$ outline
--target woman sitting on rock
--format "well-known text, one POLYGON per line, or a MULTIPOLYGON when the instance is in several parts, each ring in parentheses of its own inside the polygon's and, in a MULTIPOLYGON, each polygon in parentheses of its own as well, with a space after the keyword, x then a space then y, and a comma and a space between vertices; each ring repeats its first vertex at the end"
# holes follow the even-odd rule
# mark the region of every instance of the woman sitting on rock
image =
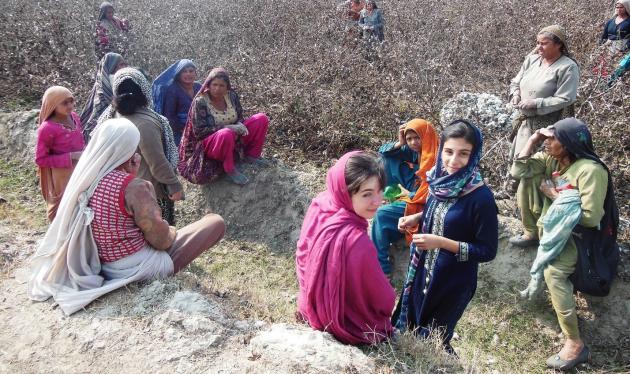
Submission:
POLYGON ((140 140, 140 132, 129 120, 120 118, 106 121, 97 127, 90 142, 78 164, 61 202, 59 213, 50 226, 33 259, 33 270, 28 287, 28 295, 32 300, 43 301, 52 296, 66 314, 71 314, 83 308, 98 297, 134 281, 168 276, 179 271, 222 238, 225 228, 222 218, 214 214, 208 214, 200 220, 179 230, 169 226, 162 218, 152 184, 135 176, 140 166, 140 156, 136 153, 140 140))
POLYGON ((296 253, 296 269, 299 286, 298 313, 313 329, 329 332, 341 342, 349 344, 373 344, 387 338, 393 332, 390 318, 394 305, 395 293, 384 274, 378 270, 377 252, 367 234, 368 219, 372 218, 381 204, 385 176, 382 163, 376 154, 356 151, 343 155, 327 173, 327 190, 313 199, 303 223, 296 253))
POLYGON ((177 176, 176 169, 178 161, 177 147, 175 145, 172 130, 167 119, 151 109, 151 87, 143 73, 134 68, 125 68, 118 71, 114 77, 113 86, 114 100, 99 119, 99 123, 111 118, 122 117, 129 119, 138 129, 141 135, 139 149, 142 160, 137 177, 150 181, 153 185, 164 218, 173 226, 175 220, 174 201, 183 200, 184 194, 183 187, 177 176))
POLYGON ((630 49, 630 0, 617 0, 615 3, 615 13, 613 18, 607 21, 600 39, 600 44, 608 44, 611 52, 615 53, 619 52, 623 53, 630 49))
POLYGON ((264 143, 269 123, 269 120, 265 113, 258 113, 246 119, 243 116, 243 111, 238 94, 232 89, 229 76, 226 70, 222 68, 215 68, 209 74, 193 101, 188 117, 182 140, 179 148, 180 156, 179 172, 192 183, 206 183, 218 177, 223 170, 232 182, 239 185, 248 184, 248 178, 237 169, 235 163, 235 158, 242 156, 243 161, 260 166, 264 166, 268 163, 261 158, 264 143))
POLYGON ((63 194, 74 168, 85 146, 81 132, 81 122, 78 115, 73 111, 75 103, 73 95, 67 88, 60 86, 53 86, 46 90, 43 97, 41 109, 39 115, 39 127, 37 133, 37 140, 35 162, 39 168, 38 172, 40 180, 41 192, 47 204, 47 216, 50 223, 54 219, 63 194))
POLYGON ((126 62, 120 54, 114 53, 107 53, 101 60, 98 68, 95 82, 81 114, 81 121, 83 125, 83 133, 86 144, 90 138, 90 134, 95 127, 100 116, 111 103, 113 98, 112 83, 114 74, 119 70, 127 66, 126 62))
POLYGON ((412 255, 404 287, 397 310, 392 320, 401 331, 407 328, 426 338, 433 330, 441 336, 446 352, 454 353, 450 343, 456 325, 476 290, 479 263, 494 260, 498 245, 498 226, 497 209, 492 192, 484 183, 479 170, 479 163, 482 152, 482 134, 477 127, 463 120, 457 120, 446 127, 441 135, 439 152, 436 164, 427 177, 429 197, 423 212, 421 232, 412 236, 412 255))
MULTIPOLYGON (((511 171, 514 176, 528 181, 528 185, 539 186, 528 191, 529 200, 525 201, 519 200, 519 208, 536 218, 539 230, 542 234, 543 219, 552 203, 559 195, 558 189, 545 182, 553 177, 565 179, 565 188, 578 189, 581 203, 581 216, 578 225, 608 232, 616 238, 618 225, 612 182, 608 169, 594 152, 590 132, 584 123, 574 118, 567 118, 556 123, 552 126, 536 131, 530 138, 513 163, 511 171), (533 154, 544 140, 545 151, 533 154), (611 225, 600 224, 611 221, 611 225)), ((579 364, 587 361, 590 353, 580 336, 575 300, 573 294, 573 285, 569 279, 576 269, 578 254, 574 240, 570 236, 563 248, 548 264, 544 269, 544 276, 559 323, 566 341, 560 352, 547 360, 547 365, 555 369, 568 370, 579 364)))
POLYGON ((412 233, 417 232, 421 214, 428 195, 428 186, 426 182, 426 174, 435 164, 438 145, 438 138, 434 128, 428 121, 421 119, 415 119, 399 127, 398 139, 397 143, 388 143, 382 146, 379 151, 384 159, 387 176, 387 182, 390 186, 400 184, 403 188, 403 196, 398 200, 389 204, 381 206, 377 211, 372 223, 371 236, 378 252, 379 262, 383 271, 387 276, 391 277, 391 266, 389 258, 389 249, 393 243, 405 236, 410 243, 412 233))
POLYGON ((359 25, 363 32, 363 36, 368 39, 375 38, 381 42, 384 40, 384 23, 382 13, 378 7, 375 0, 367 0, 364 9, 360 11, 359 25))
POLYGON ((129 21, 114 16, 114 6, 109 2, 102 2, 99 8, 99 15, 96 30, 96 39, 95 44, 97 57, 100 58, 109 52, 116 52, 124 54, 126 48, 126 44, 124 41, 124 33, 129 32, 129 21))
POLYGON ((176 145, 180 144, 184 128, 186 124, 190 108, 192 104, 192 100, 201 88, 201 84, 196 82, 197 76, 197 69, 195 64, 190 60, 186 59, 182 59, 173 64, 156 78, 152 86, 154 110, 158 113, 164 115, 168 120, 173 130, 176 145))
MULTIPOLYGON (((563 110, 575 102, 580 78, 578 66, 568 53, 565 30, 557 24, 543 28, 538 34, 536 49, 525 60, 518 74, 512 81, 510 88, 511 102, 520 112, 520 116, 515 120, 514 129, 518 129, 513 141, 509 157, 510 162, 522 149, 533 132, 537 129, 551 125, 561 119, 563 110)), ((521 218, 523 226, 523 233, 509 239, 511 244, 522 247, 537 245, 538 241, 538 232, 536 226, 536 218, 521 211, 521 218)), ((516 193, 518 201, 527 199, 526 192, 532 188, 519 181, 516 193)))

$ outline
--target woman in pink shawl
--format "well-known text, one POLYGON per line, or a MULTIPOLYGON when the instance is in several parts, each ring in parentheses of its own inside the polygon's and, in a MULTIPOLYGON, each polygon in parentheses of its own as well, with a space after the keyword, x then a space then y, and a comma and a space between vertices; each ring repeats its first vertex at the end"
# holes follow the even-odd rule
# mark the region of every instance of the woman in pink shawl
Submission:
POLYGON ((366 219, 372 218, 381 204, 385 175, 382 162, 376 154, 358 151, 343 155, 328 172, 326 191, 319 194, 312 202, 304 219, 296 254, 296 271, 299 284, 298 313, 314 329, 329 332, 342 342, 349 344, 375 344, 391 335, 393 329, 390 320, 395 300, 395 292, 382 271, 378 262, 376 249, 367 234, 368 223, 366 219))

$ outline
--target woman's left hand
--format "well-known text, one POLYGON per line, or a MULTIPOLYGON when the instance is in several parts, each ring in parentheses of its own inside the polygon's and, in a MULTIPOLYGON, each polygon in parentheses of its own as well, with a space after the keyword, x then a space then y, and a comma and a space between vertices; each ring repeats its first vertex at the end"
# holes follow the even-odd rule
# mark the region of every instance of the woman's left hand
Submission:
POLYGON ((553 185, 553 183, 549 180, 545 179, 541 181, 540 190, 544 195, 552 200, 555 200, 559 194, 553 185))
POLYGON ((518 108, 523 109, 535 109, 537 108, 537 104, 535 99, 525 99, 527 100, 523 100, 518 104, 518 108))
POLYGON ((431 234, 414 234, 412 237, 412 241, 416 246, 416 247, 424 250, 429 249, 433 249, 442 247, 442 241, 443 237, 437 235, 431 234))

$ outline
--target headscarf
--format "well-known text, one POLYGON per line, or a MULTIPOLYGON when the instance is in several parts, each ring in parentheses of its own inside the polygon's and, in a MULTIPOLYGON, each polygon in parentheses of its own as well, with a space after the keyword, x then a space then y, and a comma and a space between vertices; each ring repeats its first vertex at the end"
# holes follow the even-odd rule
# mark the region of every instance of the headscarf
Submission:
POLYGON ((159 114, 163 114, 163 107, 166 91, 174 82, 183 69, 190 67, 197 69, 196 65, 190 59, 181 59, 170 66, 155 79, 152 85, 152 94, 154 110, 159 114))
POLYGON ((221 67, 217 67, 212 69, 207 77, 203 83, 201 88, 198 94, 202 94, 209 89, 209 87, 212 81, 217 78, 221 78, 226 82, 228 91, 232 89, 230 81, 229 74, 225 68, 221 67))
POLYGON ((367 0, 366 3, 366 5, 371 3, 373 5, 373 9, 378 9, 378 8, 377 4, 375 0, 367 0))
MULTIPOLYGON (((427 173, 435 164, 439 143, 437 134, 432 124, 424 119, 414 119, 406 123, 405 128, 405 134, 409 131, 414 131, 420 138, 422 146, 419 162, 419 167, 416 173, 418 179, 416 180, 417 188, 413 198, 408 198, 401 199, 407 203, 405 209, 405 216, 419 213, 423 209, 429 194, 428 184, 426 183, 427 179, 427 173)), ((409 243, 413 232, 417 232, 417 227, 405 233, 409 243)))
POLYGON ((351 157, 362 152, 353 151, 342 156, 328 172, 327 179, 327 190, 321 193, 313 199, 304 219, 296 254, 297 273, 300 290, 298 301, 298 310, 314 329, 334 331, 336 337, 343 342, 356 343, 356 337, 345 329, 346 324, 344 318, 345 294, 344 289, 346 276, 347 252, 362 235, 366 235, 368 224, 366 220, 355 213, 352 206, 352 200, 345 181, 345 167, 351 157))
POLYGON ((435 165, 428 173, 427 178, 430 193, 438 200, 445 200, 460 197, 472 191, 483 184, 483 179, 479 171, 479 164, 482 155, 483 137, 482 133, 476 126, 469 122, 464 120, 455 120, 449 126, 459 122, 463 122, 468 126, 474 130, 475 138, 475 143, 467 165, 453 174, 448 174, 443 166, 441 154, 444 146, 443 142, 440 144, 435 165))
POLYGON ((45 121, 54 113, 56 107, 68 98, 74 97, 70 90, 62 86, 52 86, 47 89, 43 95, 41 109, 39 115, 39 120, 38 122, 40 126, 45 121))
POLYGON ((94 128, 99 117, 111 102, 113 97, 111 77, 119 63, 123 61, 123 57, 119 54, 111 52, 104 55, 99 64, 97 71, 95 82, 83 109, 81 115, 81 122, 83 126, 83 131, 87 138, 94 128))
MULTIPOLYGON (((615 6, 617 4, 622 4, 626 11, 626 13, 629 17, 630 15, 630 0, 618 0, 615 2, 615 6)), ((616 16, 616 12, 615 13, 614 11, 613 16, 616 16)))
POLYGON ((105 19, 106 17, 106 13, 108 8, 114 9, 113 4, 110 2, 105 1, 104 3, 103 1, 99 7, 99 16, 98 20, 100 21, 105 19))
MULTIPOLYGON (((178 161, 178 150, 175 144, 172 129, 167 119, 161 115, 152 110, 151 106, 151 87, 146 77, 137 69, 129 67, 121 69, 114 74, 113 89, 114 95, 117 93, 121 83, 128 79, 132 80, 140 89, 148 104, 146 108, 151 116, 159 123, 163 136, 163 146, 165 155, 173 170, 176 170, 178 161)), ((97 127, 102 123, 110 118, 114 118, 116 111, 111 103, 99 118, 97 127)))
POLYGON ((90 199, 102 178, 129 159, 135 152, 140 140, 139 131, 128 119, 120 118, 106 121, 95 130, 93 137, 80 158, 64 192, 57 215, 49 227, 33 259, 33 272, 28 287, 29 297, 36 300, 44 300, 51 296, 57 298, 58 294, 67 293, 100 287, 105 280, 100 274, 101 268, 97 247, 93 238, 90 223, 95 215, 88 205, 90 199))

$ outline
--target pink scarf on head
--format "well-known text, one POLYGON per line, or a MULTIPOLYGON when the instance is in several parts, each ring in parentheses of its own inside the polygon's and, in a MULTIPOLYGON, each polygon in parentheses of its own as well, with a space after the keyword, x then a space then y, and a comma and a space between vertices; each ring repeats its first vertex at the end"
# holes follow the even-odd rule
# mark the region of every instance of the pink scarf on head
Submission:
POLYGON ((345 167, 349 158, 361 152, 355 151, 343 155, 329 171, 327 177, 327 190, 314 198, 304 219, 296 254, 296 271, 300 289, 298 297, 298 311, 312 328, 329 332, 342 342, 351 344, 374 343, 383 339, 391 333, 389 316, 393 307, 395 293, 380 270, 376 256, 376 250, 367 235, 368 222, 353 211, 351 198, 345 182, 345 167), (355 244, 363 248, 354 249, 355 244))

